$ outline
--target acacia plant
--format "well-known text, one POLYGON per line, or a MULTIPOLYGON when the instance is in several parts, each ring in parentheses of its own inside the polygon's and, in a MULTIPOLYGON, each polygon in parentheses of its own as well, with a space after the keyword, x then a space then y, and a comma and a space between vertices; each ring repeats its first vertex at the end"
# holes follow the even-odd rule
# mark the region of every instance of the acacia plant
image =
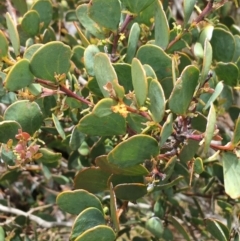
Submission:
POLYGON ((1 1, 0 36, 0 99, 1 105, 0 128, 1 155, 0 178, 0 240, 63 240, 88 241, 101 240, 105 241, 124 240, 144 241, 151 240, 221 240, 240 240, 240 230, 238 225, 240 188, 240 106, 239 102, 240 34, 237 1, 191 0, 175 1, 161 0, 112 0, 70 1, 38 0, 34 2, 23 0, 1 1))

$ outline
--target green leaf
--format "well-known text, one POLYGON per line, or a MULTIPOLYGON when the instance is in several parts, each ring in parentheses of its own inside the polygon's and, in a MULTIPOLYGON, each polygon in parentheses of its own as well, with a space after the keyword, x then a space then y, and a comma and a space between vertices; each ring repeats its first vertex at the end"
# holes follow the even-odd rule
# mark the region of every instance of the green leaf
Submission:
POLYGON ((200 34, 199 41, 202 44, 203 48, 207 39, 207 42, 211 40, 214 28, 215 27, 209 24, 207 25, 203 28, 203 29, 200 34))
POLYGON ((211 105, 208 116, 207 120, 207 124, 206 129, 204 136, 204 151, 206 154, 210 146, 214 133, 216 121, 216 113, 215 108, 213 104, 211 104, 211 105))
POLYGON ((183 177, 185 176, 180 176, 178 177, 172 181, 165 184, 158 185, 154 186, 153 190, 149 191, 149 193, 162 190, 166 190, 176 185, 185 178, 183 177))
POLYGON ((170 219, 170 220, 175 228, 179 231, 179 232, 184 238, 184 240, 189 241, 191 241, 190 237, 186 230, 185 229, 179 222, 175 217, 171 216, 170 219))
POLYGON ((204 132, 206 130, 207 120, 207 118, 201 113, 197 112, 194 114, 196 114, 194 118, 192 118, 192 128, 197 130, 201 132, 204 132))
POLYGON ((172 60, 160 47, 153 45, 146 44, 148 45, 141 46, 138 50, 136 56, 141 62, 143 64, 147 64, 151 66, 155 72, 159 80, 163 79, 163 78, 172 76, 172 60))
POLYGON ((132 81, 136 98, 138 106, 140 107, 143 106, 147 97, 148 89, 148 85, 145 71, 141 63, 138 59, 134 58, 132 62, 132 81))
POLYGON ((240 55, 240 36, 238 35, 234 35, 235 45, 235 50, 233 58, 233 62, 237 62, 238 59, 240 55))
POLYGON ((92 113, 98 117, 102 117, 112 114, 113 112, 111 108, 113 106, 117 104, 117 102, 110 98, 103 98, 102 100, 98 101, 98 102, 94 107, 92 111, 92 113))
POLYGON ((3 32, 0 30, 0 59, 4 58, 2 57, 7 57, 8 53, 8 42, 3 32))
POLYGON ((146 185, 138 183, 131 183, 129 184, 120 184, 114 187, 114 192, 115 190, 116 197, 123 200, 134 201, 146 195, 147 193, 147 189, 146 185))
POLYGON ((6 20, 7 26, 9 33, 9 37, 12 44, 12 46, 14 50, 15 55, 18 56, 20 53, 20 40, 18 32, 16 26, 11 17, 9 13, 7 11, 6 16, 6 20))
POLYGON ((34 10, 30 10, 24 15, 21 24, 22 28, 28 35, 32 37, 38 34, 39 32, 40 22, 40 18, 38 12, 34 10))
POLYGON ((184 145, 179 155, 180 162, 185 163, 186 163, 192 159, 196 154, 197 151, 199 147, 199 142, 195 140, 188 139, 188 141, 187 145, 184 145))
POLYGON ((23 131, 27 132, 31 135, 41 127, 43 119, 43 116, 41 111, 37 103, 28 101, 29 100, 22 100, 14 103, 9 106, 6 110, 4 114, 4 120, 14 120, 20 124, 22 128, 23 131))
POLYGON ((104 171, 99 168, 92 167, 90 168, 86 168, 78 172, 74 179, 74 189, 84 189, 90 192, 95 193, 107 190, 108 188, 107 183, 109 178, 111 174, 104 171))
POLYGON ((129 176, 145 176, 149 173, 147 169, 142 165, 137 165, 129 167, 123 168, 120 167, 109 162, 108 163, 107 156, 100 156, 95 159, 96 166, 97 165, 101 169, 104 171, 114 174, 129 176))
POLYGON ((138 134, 140 134, 145 127, 146 127, 145 124, 147 121, 145 117, 141 116, 138 114, 133 113, 129 113, 127 117, 127 123, 130 128, 138 134))
POLYGON ((102 30, 99 25, 90 18, 88 14, 88 4, 82 4, 78 6, 76 10, 76 15, 79 21, 83 27, 93 35, 98 38, 100 39, 104 39, 105 37, 104 32, 103 34, 102 30))
POLYGON ((65 133, 62 127, 60 122, 57 117, 53 114, 52 113, 52 118, 55 126, 58 132, 62 139, 65 139, 66 137, 65 133))
POLYGON ((86 231, 99 225, 103 225, 105 224, 105 220, 103 214, 100 210, 93 207, 89 207, 81 212, 77 217, 73 225, 71 234, 70 239, 71 240, 75 240, 78 236, 82 234, 86 231))
POLYGON ((214 70, 215 70, 217 76, 219 80, 223 80, 224 82, 224 84, 231 86, 237 86, 238 84, 239 69, 238 68, 236 64, 232 63, 228 63, 218 62, 214 70))
POLYGON ((81 46, 75 46, 72 50, 73 55, 72 55, 71 59, 74 63, 78 69, 80 69, 84 68, 84 54, 85 48, 84 48, 81 46))
POLYGON ((0 240, 5 240, 5 233, 3 228, 1 226, 0 228, 0 240))
POLYGON ((113 222, 114 227, 117 233, 120 229, 119 220, 117 209, 117 202, 115 193, 113 187, 112 183, 110 183, 110 208, 111 218, 113 222))
POLYGON ((40 148, 39 151, 42 155, 43 156, 38 159, 38 162, 42 162, 43 164, 48 165, 46 164, 58 163, 62 157, 62 154, 57 152, 53 152, 53 151, 46 148, 40 148))
POLYGON ((69 213, 77 215, 86 209, 92 207, 97 209, 101 211, 102 213, 102 206, 100 200, 94 195, 84 190, 75 190, 73 191, 65 191, 60 193, 57 197, 56 202, 58 206, 59 206, 61 210, 69 213))
POLYGON ((109 115, 103 117, 99 117, 91 113, 82 118, 77 126, 78 126, 79 131, 86 134, 96 136, 103 136, 122 135, 126 133, 126 123, 125 118, 120 115, 116 113, 113 113, 109 115))
POLYGON ((15 121, 1 121, 0 124, 0 142, 3 143, 7 143, 10 139, 15 140, 15 135, 18 134, 18 130, 21 130, 21 126, 15 121))
POLYGON ((153 119, 155 122, 159 122, 162 121, 163 118, 165 113, 165 98, 163 90, 160 84, 157 80, 153 79, 150 84, 149 87, 148 96, 150 100, 150 104, 149 109, 151 112, 153 119))
POLYGON ((10 91, 15 91, 23 88, 26 87, 32 83, 34 79, 34 77, 30 71, 29 65, 29 61, 25 59, 22 59, 19 61, 12 67, 5 80, 5 87, 10 91))
POLYGON ((198 42, 197 41, 194 45, 193 50, 194 56, 197 58, 203 58, 204 56, 204 51, 202 45, 198 42))
POLYGON ((75 126, 72 132, 70 139, 69 145, 72 150, 77 150, 81 145, 85 139, 85 134, 84 134, 80 131, 79 130, 77 126, 75 126))
POLYGON ((153 69, 150 65, 145 64, 144 66, 143 64, 143 67, 146 73, 147 79, 149 77, 153 79, 157 79, 157 77, 153 69))
POLYGON ((100 51, 97 46, 93 45, 90 45, 85 49, 84 54, 84 63, 87 71, 89 75, 93 76, 95 75, 94 72, 94 58, 96 54, 100 52, 100 51))
POLYGON ((229 32, 221 28, 215 28, 212 36, 211 42, 213 53, 213 59, 224 62, 231 62, 231 61, 233 58, 234 53, 235 49, 235 41, 233 35, 229 32), (227 45, 225 44, 228 43, 227 45))
POLYGON ((162 221, 157 217, 152 217, 146 221, 146 229, 150 231, 156 238, 161 238, 163 234, 164 230, 164 227, 162 221))
POLYGON ((55 82, 55 75, 58 74, 65 74, 69 71, 70 67, 71 50, 70 47, 58 41, 55 41, 48 43, 38 49, 34 54, 31 59, 30 64, 30 68, 33 74, 37 77, 42 79, 49 80, 55 82))
POLYGON ((239 198, 240 196, 240 191, 239 187, 240 183, 240 165, 239 158, 233 153, 229 152, 226 152, 222 153, 223 172, 224 174, 224 184, 226 193, 233 199, 239 198))
POLYGON ((234 132, 233 140, 232 142, 235 147, 239 145, 240 143, 239 144, 240 140, 240 116, 236 121, 234 132))
POLYGON ((162 147, 165 143, 169 136, 172 134, 173 130, 173 115, 170 113, 167 118, 167 119, 163 125, 162 130, 161 128, 160 139, 161 137, 159 146, 162 147))
POLYGON ((32 5, 31 9, 33 10, 36 10, 38 12, 40 19, 40 23, 44 22, 43 23, 43 29, 47 28, 50 23, 52 19, 53 12, 52 5, 50 0, 39 0, 41 1, 37 1, 32 5))
POLYGON ((139 38, 140 34, 140 28, 138 24, 139 23, 134 23, 131 28, 129 35, 128 40, 127 52, 126 57, 125 59, 127 63, 131 63, 136 53, 136 52, 138 45, 139 38))
POLYGON ((109 227, 105 225, 99 225, 97 226, 89 229, 82 234, 73 241, 91 241, 95 240, 102 241, 114 241, 116 238, 116 236, 113 230, 109 227))
POLYGON ((209 99, 208 100, 208 101, 203 109, 203 110, 207 110, 210 106, 218 97, 221 93, 224 87, 223 83, 221 82, 223 81, 220 81, 215 88, 215 89, 213 93, 209 99))
POLYGON ((201 73, 200 84, 203 84, 206 80, 209 73, 212 61, 212 48, 210 43, 207 39, 204 44, 203 60, 203 64, 201 73))
POLYGON ((131 74, 131 66, 130 64, 120 63, 116 63, 118 64, 113 64, 113 66, 117 75, 119 84, 124 87, 126 93, 129 93, 129 91, 133 91, 132 79, 131 74))
POLYGON ((155 139, 147 135, 141 135, 136 135, 124 141, 123 141, 114 148, 108 155, 108 160, 109 162, 118 166, 122 168, 127 167, 133 166, 144 162, 146 159, 150 159, 155 156, 159 154, 159 149, 158 144, 155 139))
POLYGON ((194 7, 196 2, 196 0, 184 0, 183 4, 184 16, 184 26, 186 29, 189 20, 193 12, 194 7))
POLYGON ((199 73, 199 71, 195 66, 191 65, 192 66, 187 66, 183 71, 181 75, 177 81, 175 85, 171 95, 169 98, 169 107, 171 111, 177 114, 184 115, 187 113, 190 104, 192 100, 195 89, 198 83, 199 73))
POLYGON ((217 240, 221 241, 225 241, 229 240, 229 231, 227 227, 219 221, 214 219, 207 218, 205 221, 206 223, 206 228, 212 235, 217 240))
POLYGON ((155 44, 163 49, 166 49, 169 43, 170 32, 167 18, 164 10, 161 1, 156 1, 155 18, 155 44))
POLYGON ((23 57, 28 60, 30 61, 33 55, 39 48, 43 46, 43 44, 35 44, 31 45, 29 48, 28 47, 24 53, 23 57))
POLYGON ((122 3, 127 7, 130 12, 138 14, 141 12, 154 2, 154 0, 133 0, 135 1, 131 0, 122 0, 122 3))
POLYGON ((107 29, 112 30, 110 31, 116 32, 118 28, 119 23, 121 14, 121 8, 119 0, 93 0, 89 3, 88 7, 88 11, 89 17, 93 19, 96 23, 107 29))
POLYGON ((195 159, 194 162, 194 172, 198 174, 201 174, 204 170, 203 162, 201 158, 200 159, 199 157, 195 159))
POLYGON ((110 94, 104 87, 106 84, 111 83, 115 80, 117 80, 117 75, 113 67, 107 54, 103 53, 99 53, 95 55, 94 60, 94 72, 100 89, 105 98, 110 96, 110 94))

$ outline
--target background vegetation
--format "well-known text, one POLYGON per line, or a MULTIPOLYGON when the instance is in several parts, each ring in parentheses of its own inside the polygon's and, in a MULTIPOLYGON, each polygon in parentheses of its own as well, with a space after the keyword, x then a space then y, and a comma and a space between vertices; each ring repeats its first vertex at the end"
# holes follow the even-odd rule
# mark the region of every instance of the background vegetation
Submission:
POLYGON ((240 240, 239 218, 240 176, 240 103, 239 99, 240 37, 238 1, 188 0, 181 1, 153 0, 100 0, 82 1, 40 0, 33 2, 24 0, 0 1, 0 100, 1 104, 0 127, 1 158, 0 173, 0 240, 69 240, 85 241, 102 240, 106 241, 123 240, 143 241, 154 240, 206 240, 235 241, 240 240))

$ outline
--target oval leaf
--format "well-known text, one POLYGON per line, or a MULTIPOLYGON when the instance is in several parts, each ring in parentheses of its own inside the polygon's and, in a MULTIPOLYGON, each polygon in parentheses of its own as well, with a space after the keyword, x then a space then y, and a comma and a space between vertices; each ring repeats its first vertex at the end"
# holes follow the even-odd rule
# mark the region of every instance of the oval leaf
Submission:
POLYGON ((158 144, 155 139, 147 135, 135 135, 117 145, 108 155, 108 161, 113 164, 114 164, 122 168, 124 167, 128 167, 136 165, 142 163, 147 159, 150 159, 155 156, 159 153, 159 149, 158 144))
POLYGON ((139 23, 134 23, 131 28, 128 40, 128 44, 126 57, 126 61, 127 63, 131 63, 134 56, 135 56, 138 45, 139 38, 140 34, 140 28, 138 24, 139 23))
POLYGON ((151 112, 153 119, 155 122, 159 122, 163 119, 165 111, 165 98, 163 90, 159 82, 155 79, 153 79, 150 84, 149 87, 149 89, 148 96, 150 100, 150 104, 149 108, 151 112))
POLYGON ((213 59, 224 62, 231 62, 232 59, 234 54, 235 48, 235 41, 233 36, 230 32, 225 30, 221 28, 215 28, 212 36, 211 43, 213 51, 213 59))
POLYGON ((103 170, 110 173, 114 174, 130 176, 144 176, 148 174, 149 173, 147 169, 144 166, 140 165, 133 166, 125 168, 122 168, 109 162, 108 163, 107 156, 98 156, 95 161, 96 165, 100 167, 103 170))
POLYGON ((88 14, 88 4, 81 4, 81 5, 77 7, 76 11, 76 15, 79 21, 83 27, 93 35, 98 38, 100 39, 104 39, 105 38, 104 34, 101 29, 99 25, 90 18, 88 14))
POLYGON ((95 193, 103 191, 107 189, 107 181, 111 174, 101 170, 102 169, 98 168, 90 167, 92 168, 87 168, 80 171, 78 173, 75 177, 74 180, 74 188, 77 189, 84 189, 90 192, 95 193))
POLYGON ((15 135, 18 134, 18 130, 22 129, 21 128, 21 126, 15 121, 3 121, 1 122, 0 123, 0 142, 3 143, 7 143, 10 139, 14 140, 15 139, 15 135))
POLYGON ((29 61, 25 59, 22 59, 19 61, 12 67, 5 80, 5 87, 10 91, 15 91, 23 88, 26 87, 32 83, 34 79, 34 77, 30 71, 29 65, 29 61))
POLYGON ((37 35, 39 31, 40 19, 38 12, 34 10, 30 10, 24 15, 21 23, 22 29, 29 35, 33 37, 33 36, 37 35))
POLYGON ((143 184, 137 183, 132 183, 130 184, 121 184, 114 187, 114 192, 115 190, 116 197, 123 200, 134 201, 146 195, 147 193, 147 186, 143 184))
POLYGON ((55 79, 55 75, 58 74, 65 74, 69 71, 70 67, 71 50, 69 46, 66 45, 61 42, 55 41, 48 43, 38 49, 34 54, 31 59, 30 64, 30 68, 33 74, 37 77, 43 79, 52 81, 56 81, 55 79))
POLYGON ((103 53, 99 53, 95 55, 94 60, 94 70, 95 76, 97 80, 99 87, 104 97, 109 97, 110 95, 109 91, 108 91, 103 87, 109 83, 111 83, 115 80, 117 80, 117 75, 113 67, 107 54, 103 53))
POLYGON ((138 59, 134 58, 132 62, 132 81, 136 98, 138 105, 140 108, 144 104, 147 97, 148 87, 148 85, 145 71, 141 63, 138 59))
POLYGON ((122 135, 126 133, 126 123, 125 118, 120 115, 116 113, 113 113, 109 115, 101 117, 99 117, 91 113, 82 118, 77 126, 78 126, 79 131, 86 134, 96 136, 107 136, 118 135, 122 135))
POLYGON ((12 46, 14 50, 15 55, 18 56, 20 53, 20 40, 18 32, 16 26, 11 17, 9 13, 7 11, 6 16, 6 21, 9 34, 9 37, 12 44, 12 46))
POLYGON ((204 136, 204 151, 206 154, 208 150, 212 140, 212 138, 214 134, 215 127, 216 121, 216 113, 215 108, 213 104, 211 104, 211 105, 208 116, 207 120, 207 124, 206 129, 204 136))
POLYGON ((234 153, 228 152, 224 152, 222 155, 223 170, 224 176, 224 185, 226 193, 233 199, 239 198, 240 196, 240 191, 239 187, 240 183, 240 164, 239 159, 234 153))
POLYGON ((93 207, 89 207, 80 213, 75 220, 75 221, 73 225, 70 239, 73 240, 74 240, 80 235, 86 231, 99 225, 103 225, 105 224, 105 220, 103 214, 100 210, 93 207))
POLYGON ((163 78, 172 76, 172 60, 160 47, 153 45, 148 45, 148 44, 139 48, 137 52, 136 57, 140 60, 142 64, 147 64, 151 66, 155 72, 159 80, 163 79, 163 78))
POLYGON ((57 205, 64 211, 73 214, 77 215, 83 211, 84 210, 90 207, 94 207, 102 212, 102 206, 100 200, 94 195, 84 190, 75 190, 73 191, 65 191, 59 194, 56 201, 57 205))
POLYGON ((14 103, 7 108, 4 114, 4 120, 14 120, 20 124, 22 128, 22 131, 28 132, 31 135, 40 128, 43 120, 43 116, 41 111, 37 103, 28 101, 29 100, 22 100, 14 103))
POLYGON ((166 49, 169 43, 170 32, 167 18, 164 10, 163 9, 162 2, 160 1, 156 1, 155 20, 155 44, 162 48, 162 49, 166 49))
POLYGON ((181 75, 177 81, 175 85, 171 95, 169 98, 169 107, 171 111, 177 114, 185 115, 186 114, 193 97, 194 92, 196 87, 198 83, 199 73, 199 71, 195 66, 191 65, 192 66, 187 66, 183 71, 181 75))
POLYGON ((121 8, 119 0, 92 0, 89 4, 88 11, 89 17, 93 19, 96 23, 107 29, 114 31, 118 30, 118 25, 120 20, 121 12, 121 8))
POLYGON ((93 228, 89 229, 75 239, 74 241, 91 241, 95 240, 102 241, 114 241, 116 238, 114 231, 109 227, 105 225, 99 225, 93 228))

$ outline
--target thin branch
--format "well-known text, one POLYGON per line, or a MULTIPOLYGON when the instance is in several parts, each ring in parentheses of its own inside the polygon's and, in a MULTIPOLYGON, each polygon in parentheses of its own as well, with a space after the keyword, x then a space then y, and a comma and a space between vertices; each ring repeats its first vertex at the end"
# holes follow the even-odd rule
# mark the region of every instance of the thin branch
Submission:
POLYGON ((204 19, 206 15, 208 15, 213 9, 213 4, 214 0, 210 0, 204 9, 194 22, 194 23, 198 23, 204 19))
MULTIPOLYGON (((84 103, 90 106, 93 106, 93 103, 80 96, 79 96, 69 89, 64 86, 65 85, 60 85, 59 87, 61 91, 62 91, 68 96, 76 99, 83 103, 84 103)), ((49 81, 40 79, 36 79, 35 82, 38 83, 43 84, 43 85, 51 87, 56 89, 58 86, 49 81)))
MULTIPOLYGON (((25 217, 30 219, 30 220, 35 222, 40 226, 44 228, 62 227, 72 227, 73 223, 71 222, 52 222, 46 221, 39 217, 30 213, 33 211, 24 212, 18 209, 5 206, 1 204, 0 205, 0 211, 7 213, 15 214, 15 215, 19 216, 21 215, 25 217)), ((8 221, 4 223, 0 223, 1 226, 9 223, 9 220, 6 220, 8 221)), ((13 221, 12 217, 11 220, 12 221, 13 221)))
MULTIPOLYGON (((214 0, 210 0, 204 9, 201 13, 196 19, 193 23, 196 24, 203 20, 207 14, 208 15, 213 9, 213 4, 214 0)), ((166 50, 170 49, 173 45, 181 39, 183 35, 189 31, 189 29, 185 29, 182 33, 178 34, 169 44, 166 49, 166 50)))
POLYGON ((133 19, 133 15, 130 15, 128 14, 125 19, 118 32, 114 37, 112 51, 112 55, 113 57, 116 53, 118 44, 119 37, 120 39, 121 33, 123 33, 124 32, 128 25, 132 20, 133 19))

